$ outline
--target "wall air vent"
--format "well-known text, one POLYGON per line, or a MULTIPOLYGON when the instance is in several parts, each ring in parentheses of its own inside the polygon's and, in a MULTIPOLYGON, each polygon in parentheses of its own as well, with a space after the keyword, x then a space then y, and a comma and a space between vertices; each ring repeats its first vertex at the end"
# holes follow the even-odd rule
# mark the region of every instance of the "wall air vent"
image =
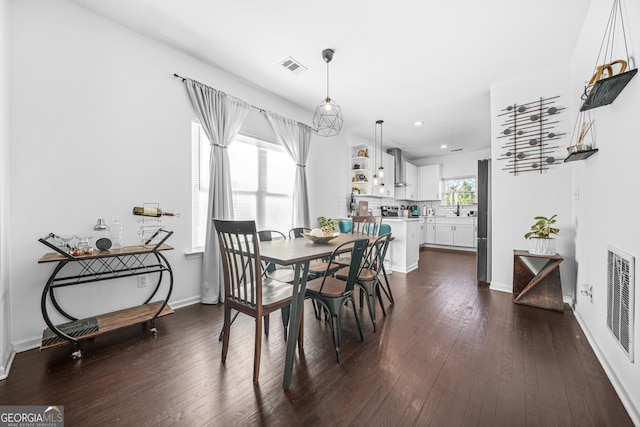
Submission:
POLYGON ((634 337, 635 261, 634 257, 609 245, 607 260, 607 326, 631 362, 634 362, 634 345, 633 341, 634 337))
POLYGON ((307 67, 306 67, 292 57, 288 57, 279 64, 293 73, 293 74, 297 74, 296 75, 308 70, 307 67))

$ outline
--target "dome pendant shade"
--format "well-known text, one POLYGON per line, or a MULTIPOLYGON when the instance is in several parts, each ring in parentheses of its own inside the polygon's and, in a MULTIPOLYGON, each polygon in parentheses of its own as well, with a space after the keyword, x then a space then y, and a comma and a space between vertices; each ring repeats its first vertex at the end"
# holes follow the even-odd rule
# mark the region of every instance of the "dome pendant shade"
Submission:
POLYGON ((323 60, 327 63, 327 95, 320 105, 316 107, 313 119, 313 125, 317 134, 326 137, 338 135, 343 125, 343 119, 341 107, 329 98, 329 62, 333 59, 334 49, 325 49, 322 53, 323 60))

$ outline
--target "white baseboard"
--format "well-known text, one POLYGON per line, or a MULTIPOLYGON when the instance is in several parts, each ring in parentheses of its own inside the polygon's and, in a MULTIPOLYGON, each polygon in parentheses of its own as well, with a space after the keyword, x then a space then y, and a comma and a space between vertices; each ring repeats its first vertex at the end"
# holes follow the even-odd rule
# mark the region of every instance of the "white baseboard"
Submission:
MULTIPOLYGON (((510 283, 510 285, 501 284, 493 282, 491 282, 489 289, 492 290, 509 293, 513 293, 513 287, 510 283)), ((563 302, 570 305, 574 310, 574 304, 575 302, 573 296, 567 295, 563 295, 563 302)))
POLYGON ((596 356, 617 393, 623 405, 627 411, 634 425, 640 426, 640 408, 636 406, 617 376, 615 372, 602 352, 597 342, 593 337, 586 323, 581 316, 579 310, 574 309, 574 314, 580 326, 596 356))
POLYGON ((7 378, 13 361, 16 353, 13 346, 9 346, 4 356, 0 365, 0 380, 3 380, 7 378))
POLYGON ((489 288, 491 290, 501 291, 500 292, 512 293, 513 288, 512 284, 507 285, 498 283, 492 281, 489 288))

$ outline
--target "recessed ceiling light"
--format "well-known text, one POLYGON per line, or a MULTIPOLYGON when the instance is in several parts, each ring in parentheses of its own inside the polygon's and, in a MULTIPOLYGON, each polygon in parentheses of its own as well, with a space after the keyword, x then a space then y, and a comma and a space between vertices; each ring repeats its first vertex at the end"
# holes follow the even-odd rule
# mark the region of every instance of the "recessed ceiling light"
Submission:
POLYGON ((442 149, 447 148, 447 145, 446 144, 442 144, 440 147, 440 148, 444 148, 442 149))
POLYGON ((423 125, 424 123, 424 121, 415 121, 414 124, 414 126, 419 127, 423 125))

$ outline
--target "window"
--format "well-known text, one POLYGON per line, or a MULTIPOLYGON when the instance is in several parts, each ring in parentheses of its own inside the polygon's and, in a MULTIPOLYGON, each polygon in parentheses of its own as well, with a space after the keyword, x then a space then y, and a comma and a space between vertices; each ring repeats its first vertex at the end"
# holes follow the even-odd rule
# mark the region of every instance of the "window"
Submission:
MULTIPOLYGON (((272 229, 281 231, 286 234, 291 227, 293 183, 295 164, 282 147, 274 143, 239 134, 228 149, 233 198, 234 216, 235 220, 255 220, 257 229, 272 229)), ((210 144, 199 122, 192 121, 192 249, 195 251, 204 249, 208 204, 210 144)))
POLYGON ((476 203, 476 177, 462 177, 464 178, 448 179, 444 180, 445 192, 444 205, 467 205, 476 203))

